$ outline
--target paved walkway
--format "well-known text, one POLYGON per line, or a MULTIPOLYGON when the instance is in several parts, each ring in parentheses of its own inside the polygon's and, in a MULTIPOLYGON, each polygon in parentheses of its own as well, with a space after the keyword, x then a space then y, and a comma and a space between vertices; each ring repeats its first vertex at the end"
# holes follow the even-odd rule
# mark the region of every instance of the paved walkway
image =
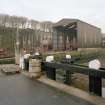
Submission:
POLYGON ((93 105, 91 104, 90 103, 80 99, 74 96, 66 94, 67 93, 60 92, 60 91, 39 82, 34 80, 30 80, 30 79, 22 75, 14 75, 10 76, 1 76, 0 79, 0 105, 93 105))

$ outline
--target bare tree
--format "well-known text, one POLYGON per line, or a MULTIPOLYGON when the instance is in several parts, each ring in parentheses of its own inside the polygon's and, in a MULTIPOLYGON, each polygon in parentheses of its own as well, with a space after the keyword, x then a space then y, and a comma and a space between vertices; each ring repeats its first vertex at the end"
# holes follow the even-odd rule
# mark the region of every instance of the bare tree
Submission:
POLYGON ((1 14, 0 15, 0 26, 9 26, 9 20, 10 16, 9 15, 1 14))
POLYGON ((26 24, 28 19, 24 17, 19 17, 19 22, 22 28, 25 28, 26 24))
POLYGON ((30 20, 31 25, 32 29, 36 29, 37 26, 39 22, 34 20, 30 20))

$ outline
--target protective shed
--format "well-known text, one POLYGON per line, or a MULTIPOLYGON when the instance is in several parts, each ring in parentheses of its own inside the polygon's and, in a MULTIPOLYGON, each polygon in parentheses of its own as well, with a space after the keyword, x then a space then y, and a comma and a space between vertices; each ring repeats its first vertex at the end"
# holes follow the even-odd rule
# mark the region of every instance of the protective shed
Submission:
POLYGON ((81 21, 77 19, 63 19, 53 25, 53 46, 54 50, 74 50, 78 48, 95 48, 100 47, 101 43, 102 36, 101 33, 101 29, 95 26, 89 24, 85 22, 81 21))

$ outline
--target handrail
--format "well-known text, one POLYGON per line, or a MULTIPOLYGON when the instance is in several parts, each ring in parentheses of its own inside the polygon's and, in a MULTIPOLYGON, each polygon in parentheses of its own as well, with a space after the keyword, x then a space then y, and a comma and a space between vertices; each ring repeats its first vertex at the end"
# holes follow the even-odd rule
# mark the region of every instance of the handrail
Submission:
POLYGON ((48 67, 58 69, 62 69, 68 71, 69 70, 71 72, 75 72, 87 75, 89 75, 97 77, 105 78, 105 73, 105 68, 103 68, 104 70, 100 69, 99 70, 93 69, 91 69, 86 66, 79 65, 75 64, 77 65, 73 64, 63 64, 58 62, 54 62, 48 63, 49 62, 44 62, 44 64, 48 67))
POLYGON ((71 80, 71 74, 77 72, 75 73, 79 73, 84 74, 89 76, 89 91, 94 93, 100 96, 102 96, 102 78, 105 78, 105 68, 100 68, 99 70, 93 69, 91 69, 87 66, 76 64, 73 63, 69 64, 62 63, 58 62, 43 62, 44 66, 44 70, 46 71, 48 78, 55 80, 56 80, 56 69, 58 69, 65 70, 66 72, 66 79, 65 83, 68 84, 70 84, 71 80))

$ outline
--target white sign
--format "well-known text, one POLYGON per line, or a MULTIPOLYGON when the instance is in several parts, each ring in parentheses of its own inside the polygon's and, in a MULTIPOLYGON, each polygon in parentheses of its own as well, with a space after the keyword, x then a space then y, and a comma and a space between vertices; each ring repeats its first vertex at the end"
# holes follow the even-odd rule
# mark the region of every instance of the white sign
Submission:
POLYGON ((47 56, 46 58, 46 62, 50 62, 54 61, 54 56, 47 56))
POLYGON ((66 59, 71 59, 71 55, 66 55, 66 59))
POLYGON ((101 64, 99 60, 97 59, 90 61, 89 64, 89 68, 94 69, 99 69, 101 66, 101 64))
POLYGON ((35 55, 38 55, 36 56, 40 55, 39 52, 36 52, 35 55))

